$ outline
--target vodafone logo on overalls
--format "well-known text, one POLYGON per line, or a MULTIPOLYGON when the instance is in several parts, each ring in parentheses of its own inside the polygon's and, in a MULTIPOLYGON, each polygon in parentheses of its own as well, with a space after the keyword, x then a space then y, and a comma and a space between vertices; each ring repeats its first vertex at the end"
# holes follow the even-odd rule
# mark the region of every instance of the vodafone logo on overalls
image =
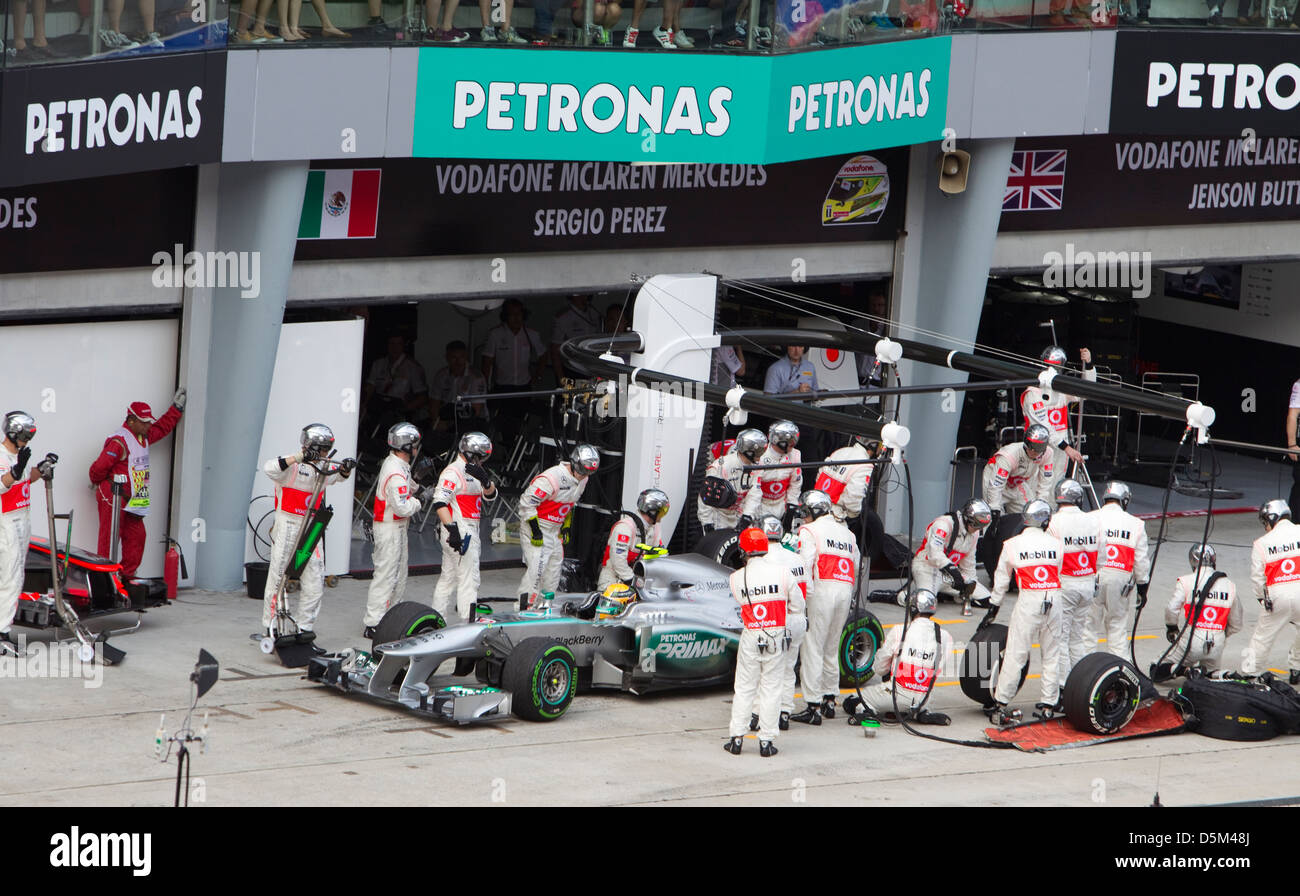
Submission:
POLYGON ((1113 545, 1109 545, 1107 548, 1107 559, 1113 561, 1119 559, 1119 551, 1117 547, 1113 545))
POLYGON ((754 606, 752 612, 753 617, 755 620, 762 621, 767 618, 767 611, 766 604, 761 603, 754 606))
POLYGON ((1046 582, 1050 576, 1047 568, 1042 566, 1034 568, 1033 577, 1040 582, 1046 582))
POLYGON ((1290 575, 1294 573, 1296 569, 1295 561, 1291 558, 1287 558, 1282 561, 1280 568, 1284 574, 1290 575))
POLYGON ((1202 611, 1202 619, 1206 622, 1214 622, 1217 618, 1217 610, 1213 607, 1205 607, 1202 611))
POLYGON ((847 558, 840 558, 838 566, 840 574, 848 574, 852 572, 852 566, 851 561, 847 558))

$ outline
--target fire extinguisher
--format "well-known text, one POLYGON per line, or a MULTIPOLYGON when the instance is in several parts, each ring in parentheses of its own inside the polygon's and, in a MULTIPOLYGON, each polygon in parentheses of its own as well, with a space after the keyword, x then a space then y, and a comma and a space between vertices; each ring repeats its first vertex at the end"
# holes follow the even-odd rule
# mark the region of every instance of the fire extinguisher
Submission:
POLYGON ((176 540, 168 537, 164 539, 168 547, 165 555, 164 568, 164 576, 168 602, 176 599, 178 585, 180 577, 189 577, 183 555, 176 540))

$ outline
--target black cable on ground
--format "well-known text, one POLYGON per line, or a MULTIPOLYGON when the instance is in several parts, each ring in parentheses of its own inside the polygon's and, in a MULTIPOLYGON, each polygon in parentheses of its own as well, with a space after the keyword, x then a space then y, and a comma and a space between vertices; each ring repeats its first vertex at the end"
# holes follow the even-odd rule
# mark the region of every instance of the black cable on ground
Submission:
MULTIPOLYGON (((1180 661, 1172 664, 1175 670, 1183 666, 1191 651, 1195 630, 1195 620, 1199 619, 1200 613, 1208 596, 1207 582, 1202 583, 1201 574, 1204 564, 1203 551, 1198 557, 1198 562, 1193 579, 1193 586, 1201 586, 1195 597, 1191 612, 1187 615, 1177 636, 1156 662, 1157 668, 1181 642, 1190 625, 1192 632, 1188 637, 1180 661)), ((1219 466, 1212 446, 1207 444, 1206 449, 1210 453, 1211 469, 1206 517, 1201 546, 1208 545, 1219 466)), ((1151 569, 1154 573, 1154 558, 1151 569)), ((1197 449, 1193 444, 1193 453, 1197 449)), ((1135 639, 1136 627, 1135 621, 1134 634, 1135 639)))
MULTIPOLYGON (((1168 480, 1161 515, 1161 522, 1148 573, 1148 588, 1154 574, 1168 519, 1168 508, 1175 481, 1175 471, 1182 447, 1194 430, 1189 426, 1176 446, 1171 460, 1168 480)), ((1136 652, 1136 633, 1144 606, 1139 606, 1135 614, 1130 635, 1130 658, 1134 666, 1137 667, 1136 652)), ((1207 535, 1210 517, 1207 513, 1207 535)), ((1213 495, 1211 491, 1210 505, 1212 509, 1213 495)))

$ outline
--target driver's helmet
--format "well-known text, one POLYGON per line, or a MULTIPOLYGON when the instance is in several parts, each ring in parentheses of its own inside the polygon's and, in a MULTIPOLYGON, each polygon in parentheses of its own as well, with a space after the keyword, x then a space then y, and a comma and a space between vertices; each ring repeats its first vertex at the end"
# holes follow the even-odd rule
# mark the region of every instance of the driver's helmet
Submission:
POLYGON ((635 589, 625 584, 619 583, 613 583, 606 587, 598 600, 595 614, 597 619, 607 619, 619 616, 633 603, 637 601, 637 593, 635 589))

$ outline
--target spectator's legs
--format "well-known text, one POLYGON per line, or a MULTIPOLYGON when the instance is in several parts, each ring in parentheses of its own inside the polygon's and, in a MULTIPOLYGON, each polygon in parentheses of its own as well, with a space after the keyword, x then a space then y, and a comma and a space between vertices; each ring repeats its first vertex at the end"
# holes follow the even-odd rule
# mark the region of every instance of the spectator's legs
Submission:
POLYGON ((258 0, 257 7, 256 21, 252 33, 254 37, 272 37, 267 30, 266 25, 272 0, 258 0))
POLYGON ((308 36, 299 27, 301 16, 302 0, 290 0, 289 4, 288 19, 288 27, 290 32, 298 39, 304 39, 308 36))
MULTIPOLYGON (((293 42, 301 40, 295 33, 290 24, 290 4, 291 0, 277 0, 278 27, 279 35, 286 42, 293 42)), ((299 4, 302 0, 296 0, 299 4)))
POLYGON ((491 10, 492 0, 478 0, 481 20, 481 24, 484 29, 495 28, 494 24, 491 20, 491 10))
MULTIPOLYGON (((147 35, 156 31, 155 22, 155 0, 139 0, 139 11, 142 22, 142 32, 147 35)), ((44 0, 39 0, 40 4, 43 5, 44 0)))
POLYGON ((121 18, 125 3, 125 0, 108 0, 109 26, 110 31, 121 33, 121 18))
POLYGON ((605 10, 603 19, 598 16, 597 21, 608 29, 614 28, 618 23, 621 17, 622 11, 621 5, 616 0, 612 0, 603 4, 605 10))
POLYGON ((630 26, 632 29, 639 30, 641 17, 646 5, 646 0, 633 0, 633 12, 630 26))
POLYGON ((722 36, 728 36, 735 29, 738 11, 742 0, 724 0, 721 13, 720 26, 722 36))
POLYGON ((662 28, 665 30, 671 30, 675 31, 679 26, 679 16, 682 3, 682 0, 664 0, 664 7, 662 28))
POLYGON ((348 34, 337 27, 331 22, 324 0, 311 0, 314 9, 322 25, 322 34, 342 37, 348 34))
MULTIPOLYGON (((26 48, 25 31, 25 24, 27 9, 26 0, 14 0, 12 18, 13 40, 13 47, 17 50, 22 50, 26 48)), ((0 28, 0 40, 4 35, 3 28, 0 28)))
POLYGON ((534 0, 534 33, 537 38, 548 38, 554 34, 554 19, 555 7, 552 5, 556 0, 534 0))
POLYGON ((443 21, 442 30, 447 31, 452 31, 455 12, 459 4, 459 0, 448 0, 443 13, 443 21))

